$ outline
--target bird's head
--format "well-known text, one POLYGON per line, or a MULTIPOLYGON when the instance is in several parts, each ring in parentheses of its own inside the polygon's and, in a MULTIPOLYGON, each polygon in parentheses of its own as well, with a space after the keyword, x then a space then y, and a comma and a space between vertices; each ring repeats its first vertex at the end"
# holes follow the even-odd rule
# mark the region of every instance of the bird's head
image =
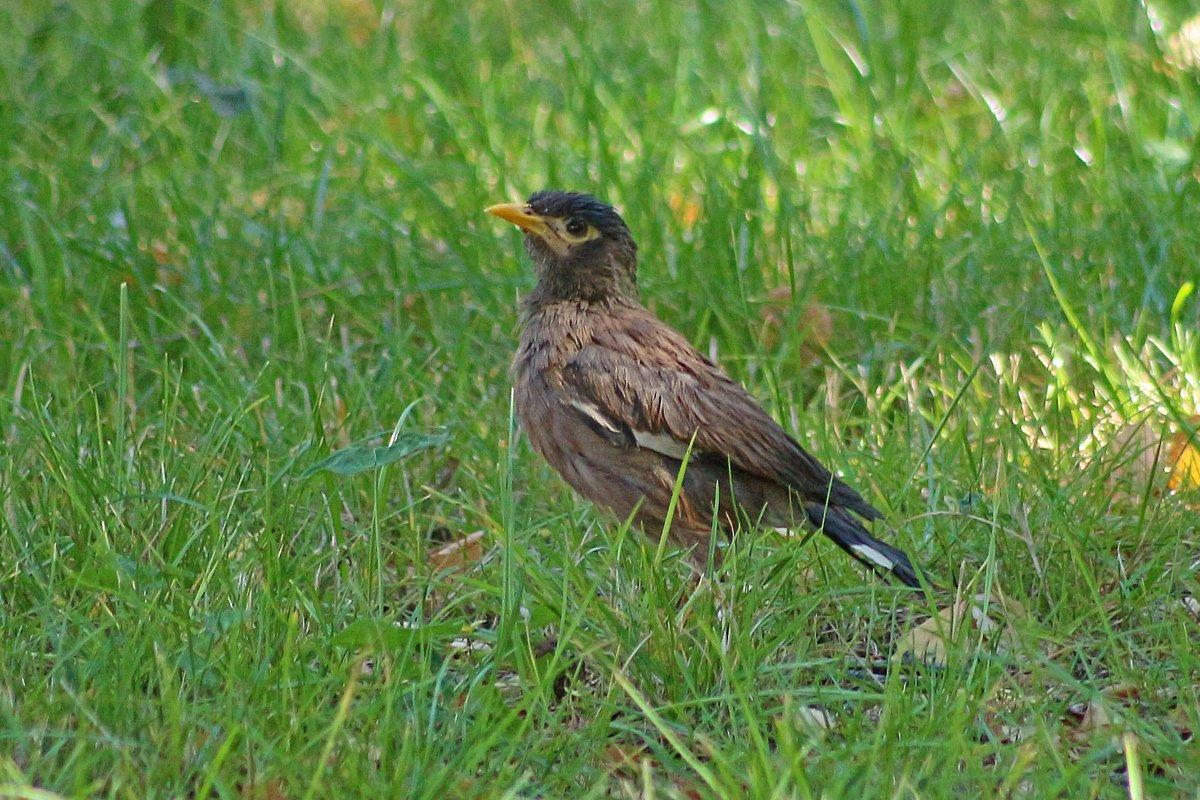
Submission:
POLYGON ((612 207, 587 194, 558 191, 540 191, 531 195, 525 204, 510 203, 490 206, 486 212, 520 227, 525 235, 525 247, 535 266, 538 282, 535 298, 542 301, 582 300, 592 302, 636 297, 637 247, 626 224, 612 207))

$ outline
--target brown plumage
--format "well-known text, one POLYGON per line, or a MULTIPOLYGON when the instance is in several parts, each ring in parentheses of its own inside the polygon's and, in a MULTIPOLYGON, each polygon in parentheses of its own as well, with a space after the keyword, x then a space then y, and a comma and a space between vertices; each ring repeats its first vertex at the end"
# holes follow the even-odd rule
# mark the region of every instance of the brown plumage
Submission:
POLYGON ((501 204, 486 211, 523 228, 526 248, 537 271, 538 285, 523 303, 523 327, 513 367, 516 413, 533 447, 579 493, 624 519, 630 517, 652 537, 660 535, 684 457, 688 459, 669 536, 679 545, 693 548, 693 559, 706 559, 714 519, 727 534, 746 523, 773 528, 813 527, 863 563, 890 572, 909 587, 921 585, 906 554, 872 537, 858 519, 880 519, 879 512, 808 453, 739 385, 637 301, 637 247, 625 223, 612 208, 588 195, 550 191, 534 193, 525 204, 501 204))

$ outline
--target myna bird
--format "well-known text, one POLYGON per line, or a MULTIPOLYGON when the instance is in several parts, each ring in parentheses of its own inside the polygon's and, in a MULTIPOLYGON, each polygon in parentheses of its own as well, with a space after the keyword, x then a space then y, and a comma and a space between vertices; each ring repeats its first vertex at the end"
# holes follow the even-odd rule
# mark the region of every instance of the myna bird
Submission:
POLYGON ((657 319, 639 303, 636 277, 637 246, 625 222, 612 207, 586 194, 541 190, 523 204, 496 204, 485 211, 519 227, 537 275, 537 286, 523 301, 523 326, 513 366, 515 411, 534 449, 579 493, 623 519, 630 518, 652 537, 661 535, 680 471, 686 462, 669 536, 701 564, 707 559, 714 522, 729 536, 746 520, 763 527, 789 529, 807 526, 822 532, 850 555, 873 568, 891 573, 909 587, 921 587, 907 554, 872 537, 860 521, 880 519, 882 514, 807 452, 742 388, 677 332, 657 319))

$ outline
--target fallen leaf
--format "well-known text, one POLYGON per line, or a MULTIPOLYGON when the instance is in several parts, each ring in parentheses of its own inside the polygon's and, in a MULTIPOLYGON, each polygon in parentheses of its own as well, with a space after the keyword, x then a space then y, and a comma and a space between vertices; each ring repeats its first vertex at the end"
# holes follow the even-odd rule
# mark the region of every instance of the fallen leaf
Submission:
POLYGON ((1096 699, 1086 704, 1076 732, 1081 735, 1088 735, 1108 728, 1112 725, 1113 717, 1102 697, 1096 699))
POLYGON ((830 711, 817 706, 802 706, 794 712, 794 720, 797 727, 814 736, 823 737, 836 727, 836 719, 830 711))
POLYGON ((1104 695, 1110 699, 1123 700, 1136 700, 1141 696, 1142 690, 1138 685, 1127 682, 1119 682, 1106 687, 1103 691, 1104 695))
POLYGON ((956 639, 957 630, 965 609, 965 603, 959 602, 916 626, 900 639, 893 655, 893 661, 900 662, 907 658, 912 658, 920 662, 944 666, 948 659, 947 639, 956 639))
POLYGON ((436 575, 444 573, 461 571, 481 561, 484 553, 483 545, 484 531, 479 530, 453 541, 428 555, 427 560, 431 573, 436 575))
POLYGON ((1200 416, 1193 416, 1188 421, 1187 429, 1181 430, 1174 435, 1169 453, 1170 476, 1168 480, 1168 488, 1172 491, 1184 491, 1200 489, 1200 450, 1197 446, 1197 435, 1195 431, 1200 424, 1200 416))
MULTIPOLYGON (((1142 692, 1139 686, 1126 682, 1118 682, 1105 688, 1097 695, 1086 702, 1071 705, 1068 710, 1068 718, 1078 720, 1075 729, 1068 732, 1068 736, 1075 742, 1087 740, 1098 734, 1106 732, 1121 722, 1125 711, 1131 711, 1136 717, 1137 709, 1133 704, 1140 699, 1142 692)), ((1119 737, 1114 734, 1113 742, 1115 747, 1119 737)))
POLYGON ((935 666, 944 666, 948 663, 950 654, 977 640, 981 640, 1000 653, 1015 643, 1016 635, 1010 623, 1003 620, 1025 617, 1025 610, 1021 604, 998 594, 989 599, 980 593, 970 600, 959 600, 913 628, 899 638, 892 657, 894 663, 912 660, 935 666))

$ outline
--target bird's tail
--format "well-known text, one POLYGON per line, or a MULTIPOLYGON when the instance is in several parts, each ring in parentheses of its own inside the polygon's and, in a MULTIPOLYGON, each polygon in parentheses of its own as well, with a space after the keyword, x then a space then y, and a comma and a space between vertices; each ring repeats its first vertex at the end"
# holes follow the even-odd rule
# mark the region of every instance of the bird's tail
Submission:
POLYGON ((806 507, 810 523, 850 555, 873 569, 890 573, 908 587, 920 589, 922 585, 908 556, 902 551, 871 536, 858 520, 846 512, 823 505, 812 504, 806 507))

